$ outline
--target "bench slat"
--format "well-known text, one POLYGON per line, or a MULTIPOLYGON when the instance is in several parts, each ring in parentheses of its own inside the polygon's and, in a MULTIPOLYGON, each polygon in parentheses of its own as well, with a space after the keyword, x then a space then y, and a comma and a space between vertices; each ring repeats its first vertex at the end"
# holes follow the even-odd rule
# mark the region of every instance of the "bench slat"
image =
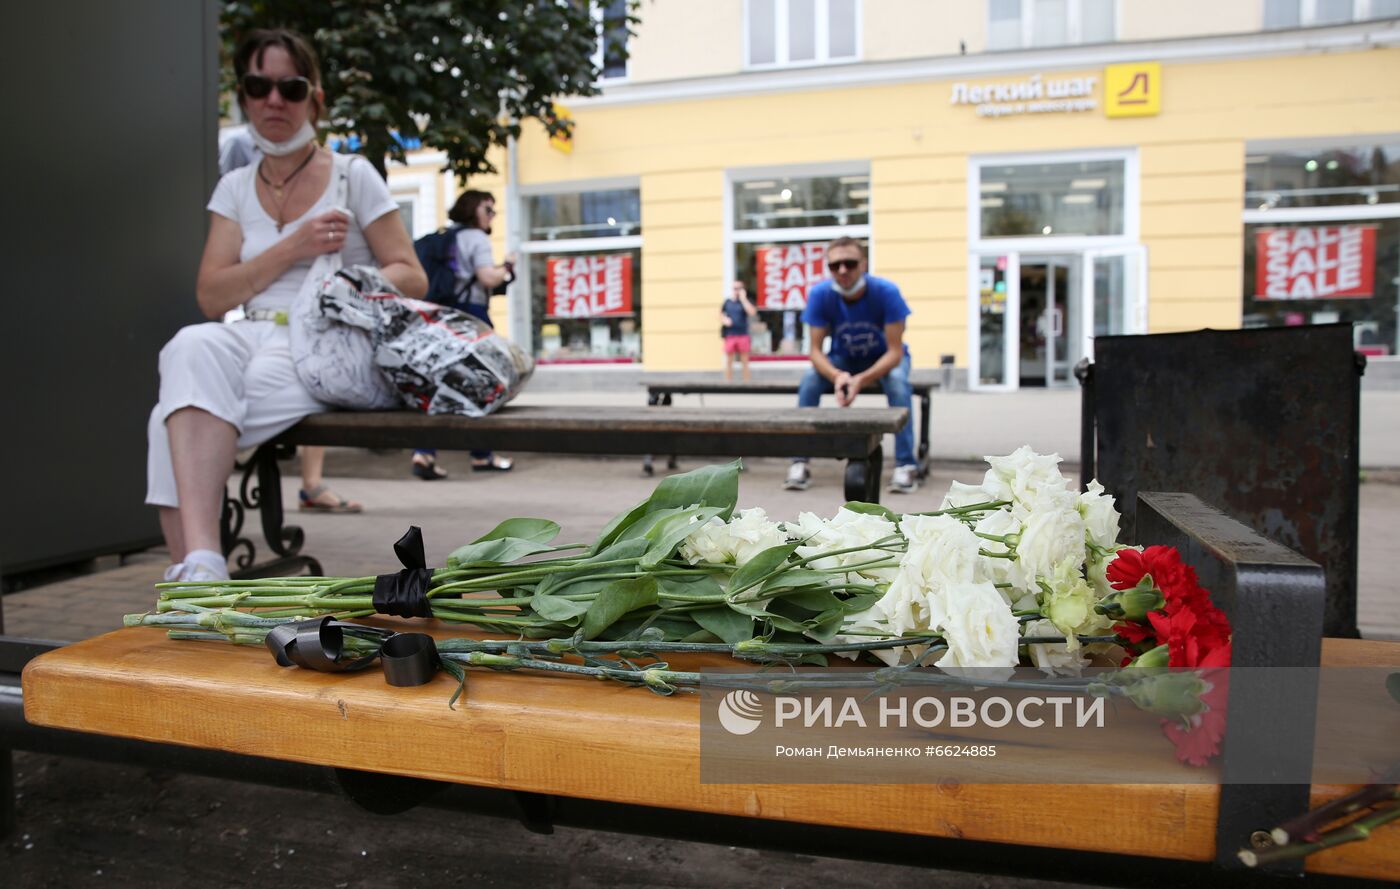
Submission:
MULTIPOLYGON (((764 378, 747 381, 726 381, 703 377, 643 377, 641 382, 651 394, 671 393, 679 394, 796 394, 801 376, 793 376, 785 378, 764 378)), ((938 372, 916 371, 909 376, 915 395, 921 395, 941 386, 938 372)), ((878 381, 863 388, 862 393, 880 393, 878 381)))
POLYGON ((885 407, 843 411, 817 410, 728 409, 722 412, 693 409, 606 406, 512 406, 484 418, 427 415, 414 412, 330 412, 307 417, 279 438, 287 444, 374 447, 433 447, 443 449, 495 448, 503 450, 598 454, 682 453, 700 456, 787 456, 805 454, 815 457, 863 458, 873 453, 883 435, 898 431, 909 420, 905 410, 885 407))

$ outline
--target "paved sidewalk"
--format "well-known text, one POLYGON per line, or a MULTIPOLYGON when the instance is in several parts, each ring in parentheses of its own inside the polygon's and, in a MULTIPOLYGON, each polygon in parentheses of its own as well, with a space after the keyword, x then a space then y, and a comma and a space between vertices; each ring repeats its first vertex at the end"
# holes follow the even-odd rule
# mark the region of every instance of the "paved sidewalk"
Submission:
MULTIPOLYGON (((320 558, 329 574, 360 576, 396 569, 391 545, 411 523, 423 527, 428 564, 442 564, 449 552, 512 516, 548 517, 562 525, 561 542, 591 540, 609 518, 647 496, 660 478, 645 478, 636 458, 592 458, 521 454, 511 473, 472 473, 466 453, 444 452, 440 459, 452 475, 446 480, 427 484, 408 476, 408 451, 376 455, 365 451, 333 449, 326 464, 337 492, 367 504, 362 515, 289 514, 288 521, 306 529, 307 552, 320 558)), ((81 639, 119 627, 123 613, 144 611, 154 603, 153 588, 167 562, 164 552, 152 551, 134 557, 121 567, 4 597, 5 629, 14 635, 65 640, 81 639)), ((1366 637, 1400 639, 1400 599, 1391 568, 1400 558, 1400 485, 1368 483, 1361 486, 1360 624, 1366 637)), ((795 519, 803 510, 829 517, 842 503, 843 464, 834 460, 813 461, 814 485, 804 493, 780 488, 787 462, 779 459, 749 460, 740 485, 740 507, 761 506, 777 519, 795 519)), ((936 466, 923 487, 912 495, 884 494, 882 500, 897 511, 934 509, 951 480, 978 482, 985 467, 969 464, 936 466)), ((296 472, 289 470, 284 477, 283 502, 296 503, 296 472)), ((696 468, 700 460, 686 460, 680 469, 696 468)), ((255 533, 254 540, 265 557, 264 543, 255 533)))

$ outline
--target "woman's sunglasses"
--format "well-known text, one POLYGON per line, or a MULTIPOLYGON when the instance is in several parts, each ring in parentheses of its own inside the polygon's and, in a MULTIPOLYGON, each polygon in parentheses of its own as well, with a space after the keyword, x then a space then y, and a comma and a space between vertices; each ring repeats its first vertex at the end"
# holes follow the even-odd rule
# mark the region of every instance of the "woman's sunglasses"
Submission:
POLYGON ((302 76, 281 78, 275 81, 263 75, 248 73, 242 77, 242 90, 247 97, 255 99, 263 99, 269 96, 274 86, 284 100, 294 103, 306 100, 309 95, 311 84, 308 78, 302 76))
POLYGON ((833 271, 850 270, 854 270, 859 267, 860 261, 853 259, 841 259, 828 262, 828 268, 833 271))

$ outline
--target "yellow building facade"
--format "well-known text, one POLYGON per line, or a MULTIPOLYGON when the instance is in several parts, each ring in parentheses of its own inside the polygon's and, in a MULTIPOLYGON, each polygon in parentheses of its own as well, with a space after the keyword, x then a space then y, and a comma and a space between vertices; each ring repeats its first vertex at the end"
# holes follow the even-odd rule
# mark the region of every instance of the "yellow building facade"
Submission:
MULTIPOLYGON (((860 51, 856 60, 781 67, 754 65, 749 4, 725 0, 700 22, 691 4, 644 4, 627 77, 604 84, 602 96, 564 101, 576 127, 570 152, 553 147, 540 127, 527 127, 511 158, 501 153, 498 176, 469 184, 494 192, 504 212, 493 235, 499 253, 521 252, 522 278, 493 310, 499 325, 545 360, 638 363, 647 371, 712 371, 721 367, 717 315, 732 278, 769 298, 754 340, 756 358, 800 360, 806 344, 795 306, 760 281, 783 248, 849 233, 868 243, 871 272, 896 282, 912 310, 906 336, 916 369, 951 359, 982 390, 1071 383, 1070 369, 1099 335, 1354 320, 1377 355, 1396 353, 1396 256, 1400 242, 1400 24, 1391 19, 1326 27, 1178 37, 1172 29, 1197 3, 1165 22, 1120 17, 1112 43, 985 52, 996 21, 982 4, 926 4, 960 11, 965 55, 952 39, 959 21, 933 31, 940 56, 918 57, 913 31, 890 13, 911 3, 858 2, 860 51), (1313 279, 1324 293, 1263 300, 1262 251, 1272 222, 1327 240, 1361 227, 1369 240, 1370 295, 1332 300, 1325 273, 1313 279), (589 269, 565 260, 626 254, 628 313, 607 314, 597 294, 616 294, 621 266, 595 268, 592 282, 595 314, 566 316, 550 294, 589 269), (734 48, 726 16, 741 23, 738 65, 712 47, 734 48)), ((409 202, 416 235, 442 222, 456 188, 433 155, 419 154, 390 174, 393 191, 409 202)), ((1308 260, 1324 265, 1338 254, 1325 246, 1308 260)), ((820 255, 803 270, 798 277, 821 273, 820 255)))

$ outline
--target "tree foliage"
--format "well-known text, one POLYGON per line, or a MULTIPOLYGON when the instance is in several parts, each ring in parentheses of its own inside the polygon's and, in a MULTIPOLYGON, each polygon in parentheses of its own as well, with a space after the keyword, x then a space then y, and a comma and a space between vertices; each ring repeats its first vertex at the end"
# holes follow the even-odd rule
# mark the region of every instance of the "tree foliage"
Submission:
MULTIPOLYGON (((458 179, 494 171, 487 152, 519 134, 521 120, 539 119, 552 134, 569 131, 572 122, 554 118, 552 102, 559 97, 597 94, 599 32, 594 7, 630 29, 636 0, 623 4, 592 0, 240 0, 224 4, 221 17, 227 58, 244 34, 255 28, 289 28, 311 39, 320 57, 327 102, 326 120, 333 132, 359 136, 359 151, 384 172, 385 157, 404 160, 404 146, 393 134, 418 138, 424 147, 442 149, 458 179)), ((609 55, 626 52, 622 46, 609 45, 609 55)), ((232 62, 223 69, 232 89, 232 62)))

